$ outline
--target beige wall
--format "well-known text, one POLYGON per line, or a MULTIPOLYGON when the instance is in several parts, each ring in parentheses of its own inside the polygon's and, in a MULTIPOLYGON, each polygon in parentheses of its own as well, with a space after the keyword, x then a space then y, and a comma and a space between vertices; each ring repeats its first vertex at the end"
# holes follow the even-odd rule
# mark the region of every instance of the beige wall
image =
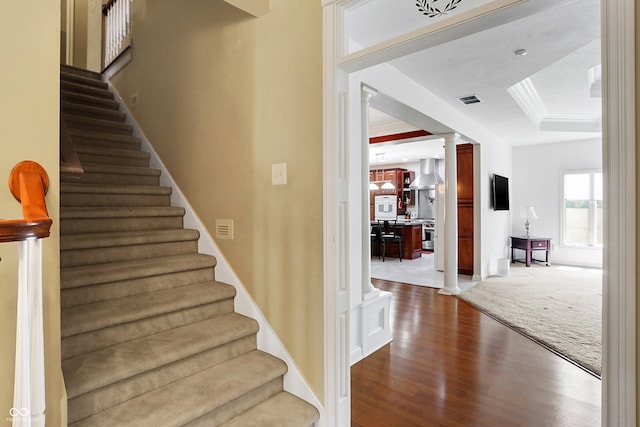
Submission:
POLYGON ((207 0, 176 1, 168 0, 138 0, 133 3, 134 62, 114 78, 115 86, 127 102, 138 91, 140 103, 131 109, 161 157, 213 236, 216 219, 234 219, 236 240, 218 240, 221 249, 285 345, 316 394, 321 398, 323 390, 322 182, 322 150, 321 9, 319 1, 271 0, 270 12, 257 19, 224 2, 207 0), (271 164, 287 162, 288 184, 283 186, 271 186, 271 164))
MULTIPOLYGON (((58 213, 59 199, 58 170, 59 82, 60 3, 53 1, 7 2, 0 17, 0 47, 4 60, 0 73, 0 126, 2 153, 0 157, 0 218, 15 219, 22 217, 20 206, 12 197, 6 184, 10 170, 18 162, 28 159, 37 161, 47 169, 51 183, 46 200, 50 215, 54 221, 51 236, 43 242, 43 269, 47 412, 47 425, 56 426, 61 425, 61 401, 63 397, 60 358, 59 249, 58 213)), ((4 423, 12 406, 15 344, 16 291, 17 285, 17 243, 2 243, 0 247, 0 335, 2 346, 0 353, 0 423, 4 423)))
POLYGON ((74 46, 73 65, 82 68, 84 68, 99 72, 101 71, 102 45, 102 16, 101 12, 102 0, 68 0, 74 2, 74 46))

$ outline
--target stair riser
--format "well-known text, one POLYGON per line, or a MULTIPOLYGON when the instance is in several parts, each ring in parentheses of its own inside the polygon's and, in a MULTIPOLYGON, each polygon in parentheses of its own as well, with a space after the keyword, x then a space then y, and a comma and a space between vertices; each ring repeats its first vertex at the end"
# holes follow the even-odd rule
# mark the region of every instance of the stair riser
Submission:
POLYGON ((198 269, 154 276, 145 277, 103 284, 64 289, 61 292, 61 309, 118 298, 191 285, 215 280, 213 267, 198 269))
POLYGON ((160 332, 210 318, 217 315, 231 313, 234 309, 234 304, 232 298, 221 301, 202 305, 166 314, 94 331, 63 338, 62 343, 62 359, 65 359, 104 348, 134 339, 145 337, 160 332))
POLYGON ((64 91, 87 95, 95 97, 111 100, 115 99, 113 93, 107 90, 84 85, 80 84, 73 83, 65 81, 61 81, 60 89, 64 91))
POLYGON ((78 153, 78 156, 82 164, 91 163, 105 165, 117 165, 121 166, 144 167, 149 167, 149 159, 143 158, 129 157, 112 155, 105 155, 89 153, 78 153))
POLYGON ((94 97, 90 95, 68 91, 61 91, 60 95, 61 101, 67 101, 89 106, 90 107, 105 108, 110 109, 115 111, 119 111, 119 106, 118 102, 112 99, 108 99, 104 98, 94 97))
MULTIPOLYGON (((76 397, 69 399, 68 404, 69 423, 73 423, 95 413, 109 408, 152 390, 198 372, 210 366, 216 365, 246 353, 256 348, 256 336, 254 334, 218 347, 202 352, 190 357, 154 370, 136 376, 76 397)), ((74 426, 95 426, 88 418, 82 423, 74 424, 74 426)))
POLYGON ((61 81, 69 83, 78 84, 89 86, 105 90, 109 89, 108 88, 108 84, 102 81, 103 80, 98 80, 89 76, 84 76, 76 74, 61 74, 61 81))
POLYGON ((79 207, 119 207, 170 206, 170 195, 149 195, 127 194, 98 194, 76 193, 61 193, 60 198, 60 206, 79 207))
POLYGON ((60 234, 65 235, 85 233, 106 232, 141 231, 179 229, 183 228, 183 217, 150 217, 128 218, 102 218, 80 219, 65 219, 60 222, 60 234))
POLYGON ((245 411, 277 394, 283 390, 283 381, 281 376, 255 389, 248 392, 241 397, 232 401, 201 417, 183 425, 183 427, 208 427, 219 426, 235 417, 245 411))
POLYGON ((75 177, 64 177, 60 180, 64 182, 72 182, 90 184, 119 185, 144 185, 155 186, 159 185, 159 176, 149 175, 118 174, 86 172, 85 173, 75 177))
POLYGON ((83 145, 93 147, 97 147, 115 149, 119 149, 139 151, 141 144, 140 142, 130 141, 123 141, 111 140, 107 138, 90 138, 76 135, 72 135, 72 139, 75 145, 83 145))
POLYGON ((106 120, 115 123, 125 123, 126 119, 126 114, 110 109, 90 107, 83 105, 68 103, 63 103, 61 107, 62 114, 83 117, 90 119, 106 120))
POLYGON ((145 259, 164 256, 197 253, 198 248, 197 241, 186 241, 182 242, 171 242, 101 248, 66 250, 61 250, 60 257, 60 264, 61 268, 68 267, 122 261, 137 259, 145 259))

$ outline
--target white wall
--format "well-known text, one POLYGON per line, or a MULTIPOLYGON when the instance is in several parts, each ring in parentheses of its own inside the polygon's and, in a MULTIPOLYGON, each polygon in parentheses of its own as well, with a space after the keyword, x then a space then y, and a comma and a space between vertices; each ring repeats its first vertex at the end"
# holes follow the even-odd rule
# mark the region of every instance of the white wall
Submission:
POLYGON ((510 243, 509 237, 513 210, 513 203, 510 211, 494 211, 492 207, 492 200, 491 181, 494 174, 511 177, 516 167, 512 165, 512 149, 510 144, 495 142, 480 144, 480 171, 475 182, 481 184, 480 201, 480 217, 481 227, 478 231, 480 235, 476 234, 476 241, 480 242, 482 256, 480 260, 480 273, 483 279, 489 276, 497 274, 497 258, 508 258, 510 243))
POLYGON ((517 218, 522 206, 534 206, 539 219, 531 222, 531 233, 535 236, 548 237, 552 238, 552 263, 602 268, 602 249, 569 247, 561 245, 562 200, 563 196, 562 187, 563 172, 574 170, 590 170, 602 168, 602 140, 590 140, 516 147, 513 148, 513 178, 510 183, 511 193, 512 234, 517 235, 524 235, 524 220, 517 218))

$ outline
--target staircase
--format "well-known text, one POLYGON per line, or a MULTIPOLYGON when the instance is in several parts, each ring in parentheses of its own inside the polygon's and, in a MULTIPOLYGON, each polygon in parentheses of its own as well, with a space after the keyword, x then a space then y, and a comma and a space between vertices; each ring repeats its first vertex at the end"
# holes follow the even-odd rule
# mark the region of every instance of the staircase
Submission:
POLYGON ((96 73, 64 66, 61 70, 61 110, 85 172, 81 175, 62 174, 60 189, 62 365, 68 396, 68 420, 70 426, 312 426, 320 415, 315 407, 283 390, 283 376, 288 369, 284 362, 255 348, 258 322, 234 312, 235 288, 215 280, 216 258, 197 252, 198 231, 183 229, 184 208, 170 206, 171 188, 159 186, 160 171, 149 168, 149 154, 140 150, 141 141, 132 135, 132 129, 107 86, 96 73))

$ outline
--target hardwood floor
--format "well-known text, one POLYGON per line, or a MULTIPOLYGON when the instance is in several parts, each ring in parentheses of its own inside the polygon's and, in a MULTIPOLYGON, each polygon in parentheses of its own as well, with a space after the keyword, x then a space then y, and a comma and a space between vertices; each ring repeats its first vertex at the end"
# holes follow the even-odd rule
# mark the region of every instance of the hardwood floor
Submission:
POLYGON ((399 426, 536 426, 581 427, 600 426, 601 412, 601 381, 595 377, 487 316, 455 297, 438 295, 436 289, 373 279, 374 286, 394 293, 394 307, 392 312, 393 342, 351 368, 352 427, 399 426))

